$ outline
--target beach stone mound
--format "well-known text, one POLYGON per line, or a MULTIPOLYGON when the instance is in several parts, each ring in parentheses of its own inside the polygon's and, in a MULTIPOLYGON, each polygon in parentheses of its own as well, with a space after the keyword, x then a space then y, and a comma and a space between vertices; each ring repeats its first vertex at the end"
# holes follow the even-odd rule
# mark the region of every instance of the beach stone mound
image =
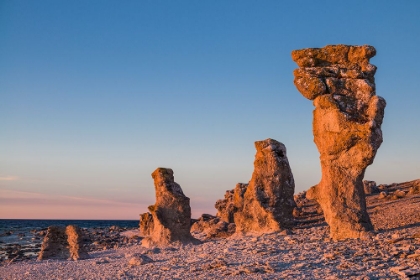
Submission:
POLYGON ((249 184, 238 183, 235 188, 236 189, 226 191, 224 199, 220 199, 216 201, 215 206, 217 210, 216 216, 222 220, 228 223, 234 223, 234 214, 242 209, 243 207, 244 194, 249 184))
POLYGON ((196 221, 195 221, 191 227, 191 232, 196 234, 199 233, 205 233, 205 239, 220 238, 226 238, 234 234, 237 226, 233 223, 229 223, 223 220, 219 217, 208 214, 204 214, 196 221))
POLYGON ((374 229, 367 213, 363 180, 365 170, 373 161, 377 151, 383 141, 381 128, 386 102, 382 97, 377 96, 374 77, 377 67, 369 63, 369 59, 376 54, 375 48, 371 46, 328 45, 322 48, 311 48, 292 51, 292 58, 300 67, 294 71, 294 84, 301 94, 308 99, 312 100, 315 107, 313 114, 313 127, 314 141, 320 154, 322 177, 320 183, 308 190, 307 195, 308 199, 315 199, 322 207, 326 221, 330 227, 330 234, 332 238, 339 239, 365 237, 367 231, 374 229))
POLYGON ((156 204, 149 206, 150 215, 142 214, 142 217, 146 217, 147 222, 145 222, 143 228, 139 229, 144 233, 149 233, 142 241, 142 245, 146 247, 159 246, 166 246, 172 243, 180 243, 184 244, 191 243, 196 244, 200 241, 192 237, 190 232, 191 224, 191 216, 190 199, 185 196, 179 184, 175 183, 172 169, 166 168, 158 168, 151 174, 154 181, 156 196, 156 204))
POLYGON ((56 226, 49 226, 46 235, 41 246, 41 250, 38 256, 38 260, 53 259, 65 259, 76 260, 90 258, 86 250, 83 245, 83 235, 81 230, 78 226, 70 225, 66 227, 56 226))
POLYGON ((257 150, 254 163, 254 172, 244 194, 241 209, 234 213, 234 219, 237 233, 260 232, 271 232, 280 231, 293 225, 293 210, 296 205, 293 196, 295 188, 293 175, 288 161, 284 144, 272 139, 254 142, 257 150))

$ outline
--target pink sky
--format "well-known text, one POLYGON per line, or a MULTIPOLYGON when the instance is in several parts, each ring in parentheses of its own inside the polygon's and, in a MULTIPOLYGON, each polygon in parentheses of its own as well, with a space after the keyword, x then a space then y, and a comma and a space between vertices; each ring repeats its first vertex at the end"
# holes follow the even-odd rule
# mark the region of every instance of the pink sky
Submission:
MULTIPOLYGON (((71 196, 38 193, 34 192, 17 191, 5 189, 0 189, 0 219, 102 219, 107 220, 118 219, 135 220, 139 218, 139 214, 143 213, 149 204, 153 204, 154 200, 148 204, 119 201, 71 196)), ((204 198, 195 198, 192 211, 193 217, 197 217, 202 214, 205 209, 200 208, 200 202, 204 198)))

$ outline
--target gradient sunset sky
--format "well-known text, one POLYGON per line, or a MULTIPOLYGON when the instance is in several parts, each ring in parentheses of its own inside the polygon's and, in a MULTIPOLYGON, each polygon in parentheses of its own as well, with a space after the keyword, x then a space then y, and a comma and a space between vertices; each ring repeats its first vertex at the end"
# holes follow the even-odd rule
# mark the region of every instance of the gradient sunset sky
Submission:
POLYGON ((239 182, 248 182, 252 174, 255 151, 254 141, 272 138, 285 144, 298 192, 317 184, 321 176, 319 157, 312 135, 312 102, 302 97, 293 84, 293 70, 298 67, 291 59, 291 50, 312 47, 322 47, 329 44, 373 45, 378 53, 370 62, 378 67, 376 77, 377 94, 385 98, 387 102, 383 127, 384 141, 373 164, 367 170, 365 178, 380 183, 402 182, 420 178, 420 1, 105 1, 31 1, 0 1, 0 218, 115 219, 135 219, 155 202, 154 185, 150 174, 158 167, 168 167, 174 170, 175 178, 191 201, 193 218, 203 213, 215 214, 214 203, 239 182))

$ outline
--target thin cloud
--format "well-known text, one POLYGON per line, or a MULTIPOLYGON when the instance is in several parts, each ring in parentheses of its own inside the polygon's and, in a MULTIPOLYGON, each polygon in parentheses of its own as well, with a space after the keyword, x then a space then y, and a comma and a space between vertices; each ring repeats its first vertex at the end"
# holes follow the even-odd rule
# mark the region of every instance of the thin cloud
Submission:
POLYGON ((18 177, 14 176, 0 176, 0 181, 15 181, 19 179, 18 177))
POLYGON ((95 206, 100 205, 107 206, 117 206, 128 205, 132 204, 136 205, 136 203, 128 202, 123 202, 114 200, 100 199, 86 197, 82 197, 62 195, 40 193, 23 191, 19 191, 3 189, 2 191, 0 188, 0 202, 3 204, 12 204, 20 202, 30 204, 36 204, 41 203, 43 204, 54 205, 58 204, 63 205, 84 205, 95 206))
POLYGON ((136 220, 139 214, 147 211, 147 205, 139 203, 127 203, 119 201, 92 198, 41 193, 0 189, 0 218, 27 219, 123 219, 136 220))

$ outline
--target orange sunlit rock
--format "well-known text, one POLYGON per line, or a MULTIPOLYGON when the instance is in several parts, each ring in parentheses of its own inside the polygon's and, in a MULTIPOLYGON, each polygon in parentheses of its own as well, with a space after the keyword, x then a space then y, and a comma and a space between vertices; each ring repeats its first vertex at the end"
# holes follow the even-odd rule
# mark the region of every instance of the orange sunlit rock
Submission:
POLYGON ((144 220, 141 230, 149 235, 142 240, 142 245, 146 247, 159 246, 165 246, 175 242, 178 243, 200 243, 197 239, 193 238, 190 232, 191 224, 191 216, 190 199, 185 196, 179 184, 175 183, 172 169, 166 168, 158 168, 151 174, 154 180, 156 196, 156 204, 149 206, 150 215, 145 214, 141 215, 144 220))
POLYGON ((312 48, 292 51, 292 58, 300 68, 294 71, 295 78, 294 83, 303 96, 313 101, 315 108, 313 115, 313 128, 314 140, 320 153, 322 172, 322 178, 319 184, 311 188, 307 193, 308 198, 316 199, 321 206, 326 220, 330 227, 330 234, 334 239, 355 238, 364 236, 366 232, 372 229, 372 224, 366 210, 366 204, 364 191, 363 180, 365 170, 373 161, 377 151, 382 142, 382 134, 381 127, 386 103, 384 99, 376 95, 374 77, 377 68, 368 62, 376 53, 375 47, 369 46, 330 45, 323 48, 312 48))

